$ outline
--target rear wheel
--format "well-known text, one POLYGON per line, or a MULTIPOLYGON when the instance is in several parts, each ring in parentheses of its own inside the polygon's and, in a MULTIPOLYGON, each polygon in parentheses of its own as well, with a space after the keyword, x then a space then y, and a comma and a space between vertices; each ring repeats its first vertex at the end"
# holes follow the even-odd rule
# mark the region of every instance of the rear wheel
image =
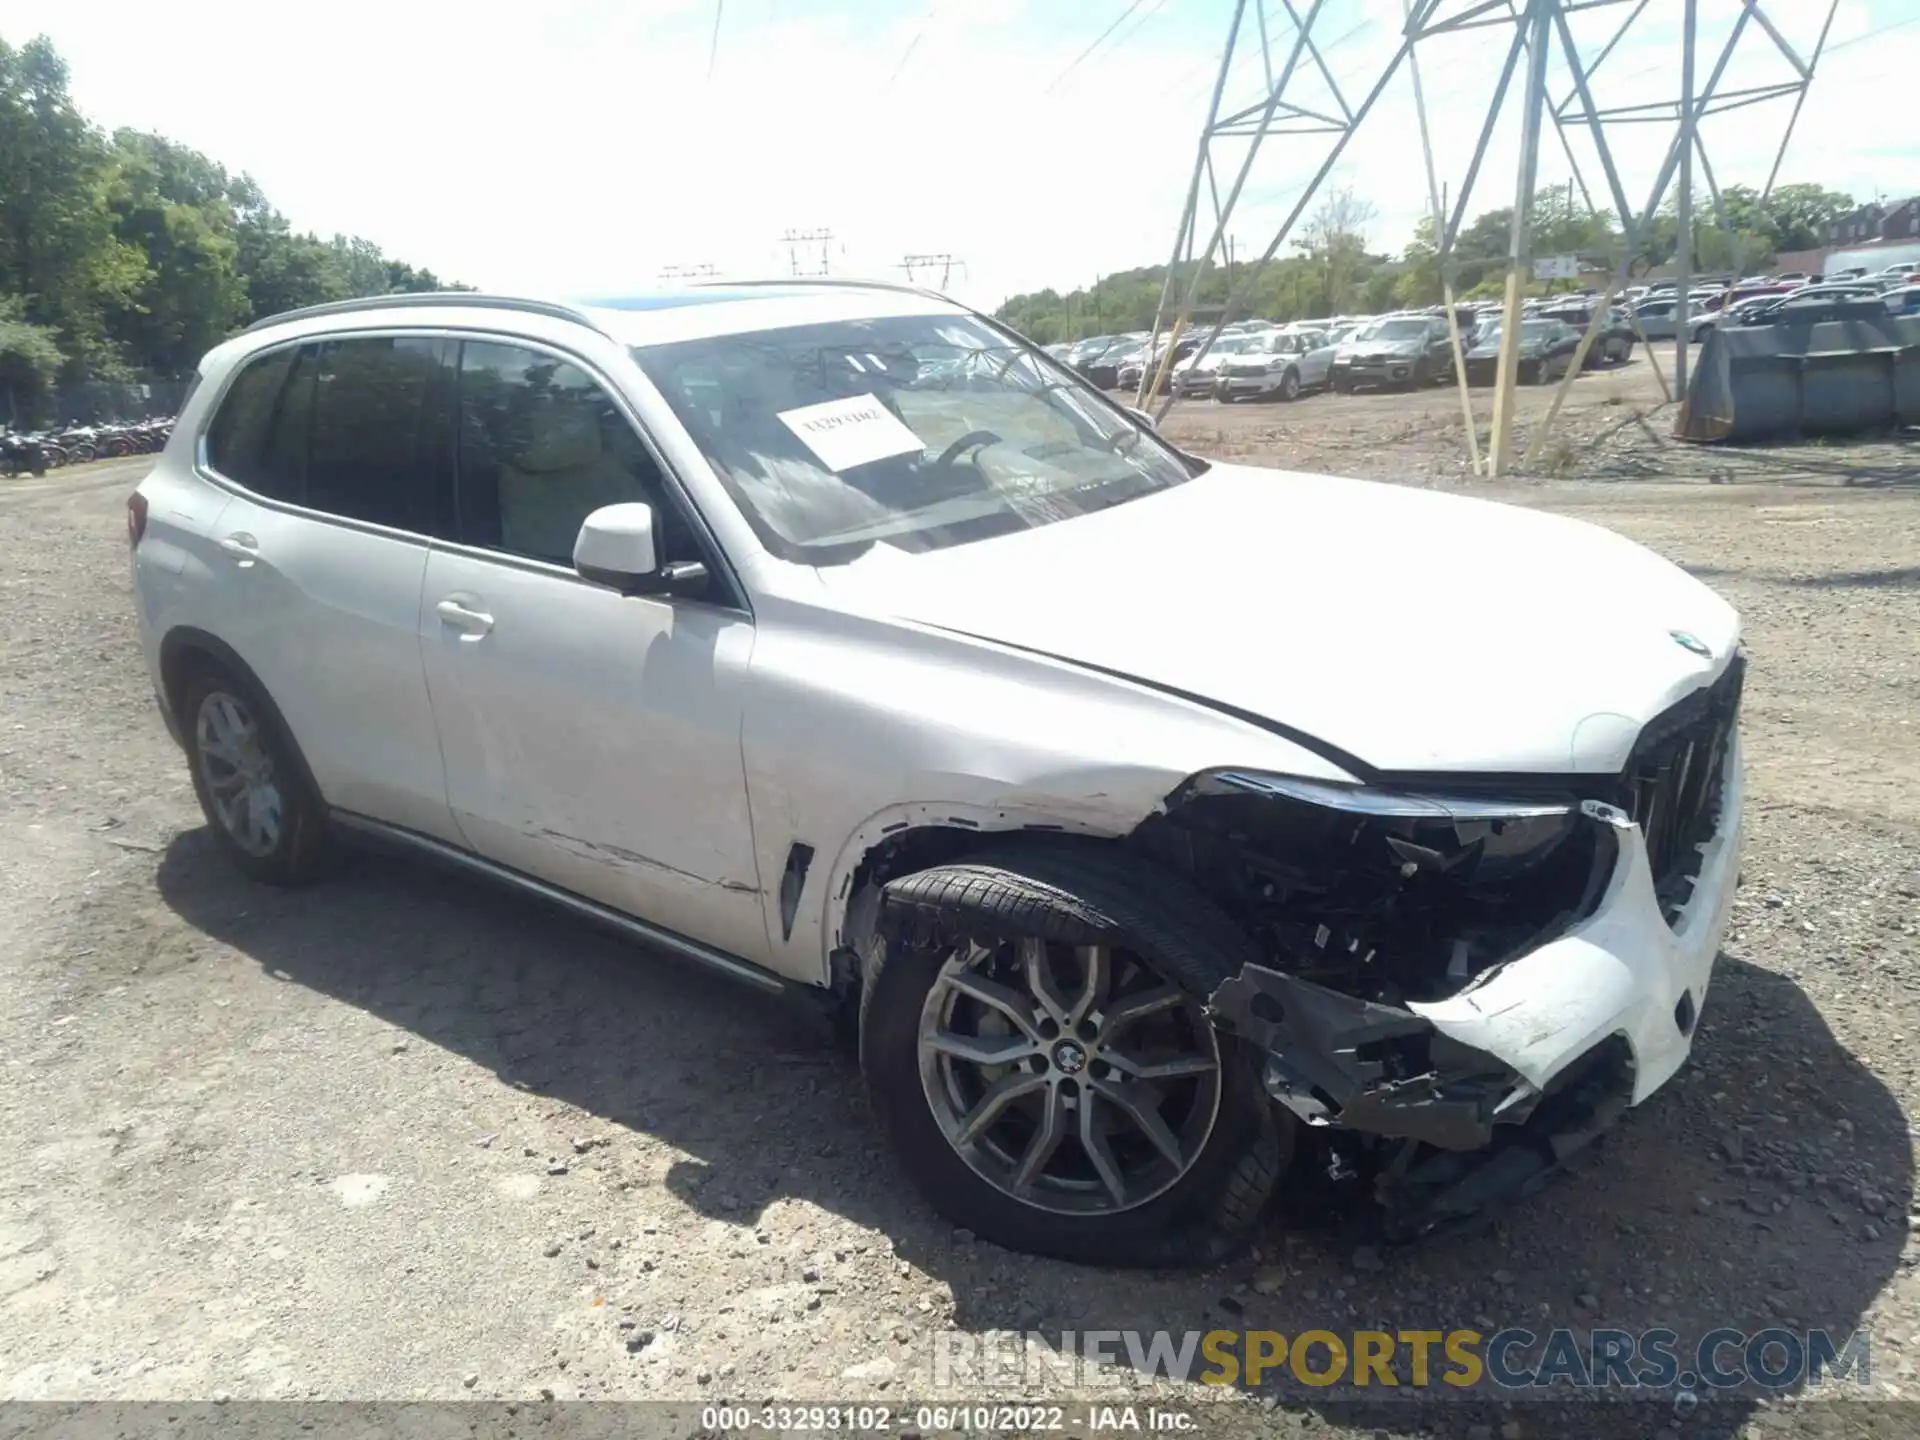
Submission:
POLYGON ((194 790, 217 841, 235 865, 254 880, 283 885, 303 884, 324 874, 333 858, 332 838, 322 802, 312 788, 277 715, 252 684, 210 662, 193 674, 183 689, 180 717, 187 739, 194 790))
POLYGON ((1243 1043, 1217 1033, 1203 1015, 1206 997, 1251 957, 1244 937, 1204 898, 1177 878, 1126 857, 1041 845, 1013 845, 893 882, 889 900, 904 913, 891 940, 866 940, 860 1054, 870 1097, 910 1176, 944 1217, 1002 1246, 1087 1263, 1149 1265, 1209 1263, 1230 1254, 1252 1232, 1290 1154, 1291 1130, 1281 1128, 1243 1043))

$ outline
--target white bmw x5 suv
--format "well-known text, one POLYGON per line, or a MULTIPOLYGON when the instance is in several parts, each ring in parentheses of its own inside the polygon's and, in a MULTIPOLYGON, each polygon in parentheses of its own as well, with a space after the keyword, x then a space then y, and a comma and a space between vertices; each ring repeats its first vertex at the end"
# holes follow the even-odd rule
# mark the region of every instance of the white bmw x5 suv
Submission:
POLYGON ((571 305, 469 294, 390 296, 269 319, 211 352, 164 456, 128 503, 145 659, 215 837, 245 873, 275 884, 313 879, 350 835, 409 847, 540 895, 756 986, 817 993, 854 1024, 871 1097, 908 1173, 944 1215, 1004 1245, 1094 1262, 1175 1263, 1217 1258, 1247 1235, 1292 1165, 1364 1177, 1389 1234, 1423 1233, 1522 1189, 1673 1074, 1687 1055, 1738 876, 1740 648, 1736 613, 1683 571, 1613 533, 1562 518, 1429 491, 1219 463, 1184 453, 1012 332, 937 295, 881 284, 782 282, 571 305))

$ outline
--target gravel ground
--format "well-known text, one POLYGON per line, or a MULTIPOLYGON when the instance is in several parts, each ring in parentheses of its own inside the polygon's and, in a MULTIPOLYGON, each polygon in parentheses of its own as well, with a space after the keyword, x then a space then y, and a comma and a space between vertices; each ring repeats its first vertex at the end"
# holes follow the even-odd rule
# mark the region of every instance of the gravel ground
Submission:
MULTIPOLYGON (((902 1398, 923 1396, 934 1331, 1592 1327, 1873 1327, 1875 1397, 1920 1396, 1920 1241, 1911 1221, 1920 971, 1920 474, 1898 442, 1733 455, 1675 447, 1644 362, 1578 382, 1548 479, 1492 484, 1466 476, 1455 395, 1313 397, 1292 406, 1180 405, 1167 427, 1199 450, 1267 463, 1471 489, 1613 525, 1710 579, 1744 611, 1752 656, 1746 723, 1752 814, 1745 883, 1692 1066, 1567 1181, 1506 1213, 1485 1233, 1381 1252, 1338 1220, 1271 1232, 1252 1255, 1216 1273, 1140 1276, 1081 1269, 1005 1254, 946 1228, 906 1188, 877 1144, 853 1072, 814 1016, 736 990, 525 902, 413 864, 365 860, 325 887, 290 894, 248 886, 214 854, 137 659, 120 506, 142 463, 119 463, 0 484, 0 877, 0 1136, 0 1399, 902 1398)), ((1203 1414, 1265 1433, 1503 1435, 1913 1433, 1913 1408, 1721 1401, 1689 1412, 1477 1407, 1447 1396, 1356 1410, 1344 1400, 1173 1391, 1120 1370, 1099 1384, 1125 1398, 1212 1403, 1203 1414)))

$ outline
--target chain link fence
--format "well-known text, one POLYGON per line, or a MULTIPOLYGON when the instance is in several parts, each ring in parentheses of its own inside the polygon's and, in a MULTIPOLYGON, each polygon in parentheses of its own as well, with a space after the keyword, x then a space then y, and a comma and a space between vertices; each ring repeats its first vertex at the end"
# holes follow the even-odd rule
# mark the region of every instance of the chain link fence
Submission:
POLYGON ((125 381, 92 381, 57 387, 48 395, 30 395, 0 383, 0 427, 15 429, 52 428, 75 424, 102 424, 176 415, 192 384, 192 378, 142 374, 125 381))

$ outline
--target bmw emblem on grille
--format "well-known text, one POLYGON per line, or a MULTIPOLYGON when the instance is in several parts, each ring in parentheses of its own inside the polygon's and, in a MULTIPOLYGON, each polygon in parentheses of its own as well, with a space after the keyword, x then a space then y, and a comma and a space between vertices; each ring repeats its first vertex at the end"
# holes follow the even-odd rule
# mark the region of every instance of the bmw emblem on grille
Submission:
POLYGON ((1673 630, 1669 632, 1672 639, 1683 648, 1700 657, 1712 659, 1712 652, 1710 647, 1691 633, 1679 630, 1673 630))

